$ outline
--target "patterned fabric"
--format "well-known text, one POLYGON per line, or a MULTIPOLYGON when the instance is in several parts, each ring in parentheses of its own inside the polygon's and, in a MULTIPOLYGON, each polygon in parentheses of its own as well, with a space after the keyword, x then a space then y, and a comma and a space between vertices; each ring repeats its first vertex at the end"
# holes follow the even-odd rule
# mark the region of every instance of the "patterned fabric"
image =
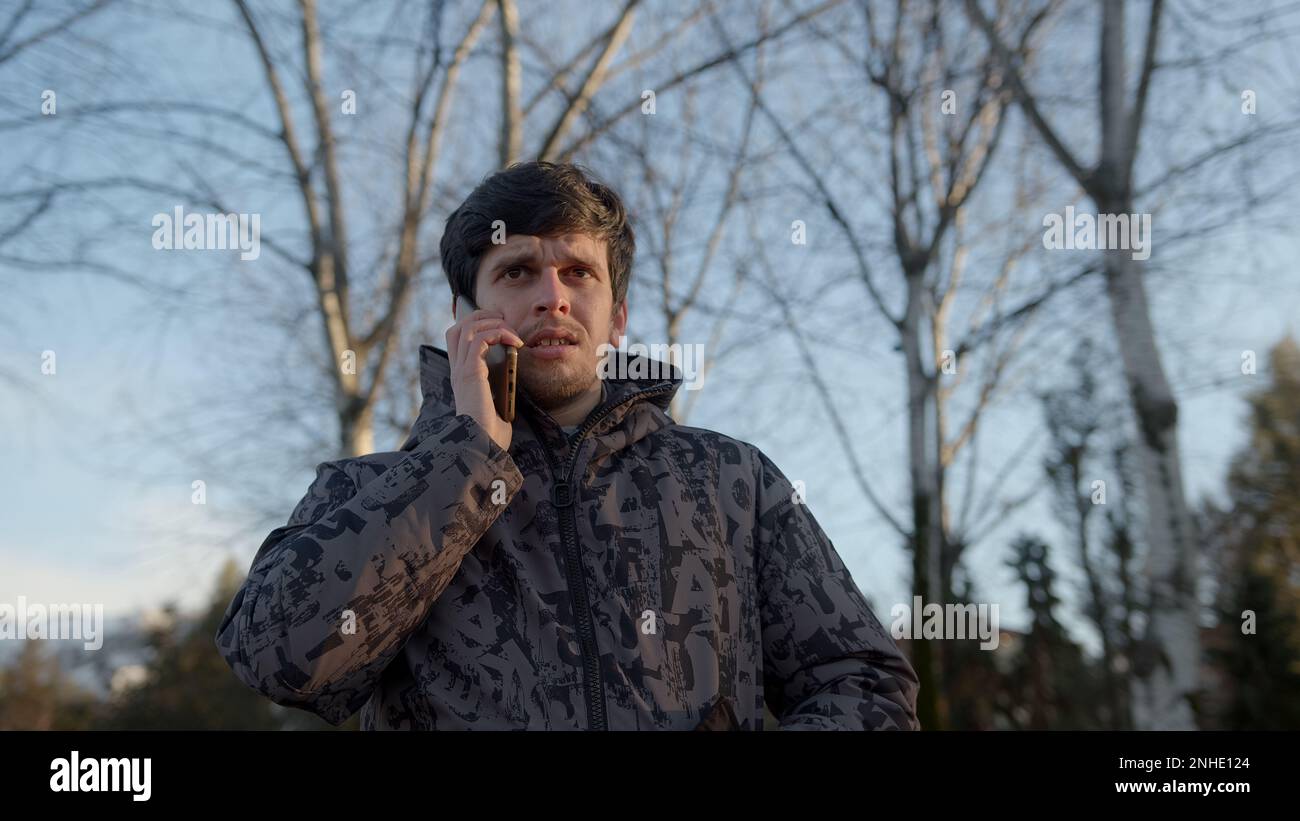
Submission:
POLYGON ((785 476, 757 447, 712 431, 678 425, 665 413, 681 378, 609 379, 605 402, 567 439, 551 417, 522 397, 509 452, 500 449, 470 416, 455 414, 446 353, 426 345, 419 350, 424 407, 401 450, 326 462, 287 522, 267 535, 219 627, 215 643, 238 678, 276 703, 308 710, 337 725, 360 709, 363 729, 762 729, 764 703, 787 729, 915 729, 916 674, 869 608, 835 549, 785 476))

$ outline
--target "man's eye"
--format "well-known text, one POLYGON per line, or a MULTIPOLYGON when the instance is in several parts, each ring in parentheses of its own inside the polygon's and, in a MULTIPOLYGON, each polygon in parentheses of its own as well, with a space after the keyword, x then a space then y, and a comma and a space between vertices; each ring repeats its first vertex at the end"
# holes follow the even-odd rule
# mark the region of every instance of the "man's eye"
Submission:
POLYGON ((573 273, 577 274, 581 273, 585 273, 589 278, 595 275, 590 269, 582 268, 578 268, 574 269, 573 273))
POLYGON ((516 267, 506 269, 503 273, 503 278, 511 279, 512 277, 510 276, 512 272, 518 272, 522 273, 522 268, 516 267))

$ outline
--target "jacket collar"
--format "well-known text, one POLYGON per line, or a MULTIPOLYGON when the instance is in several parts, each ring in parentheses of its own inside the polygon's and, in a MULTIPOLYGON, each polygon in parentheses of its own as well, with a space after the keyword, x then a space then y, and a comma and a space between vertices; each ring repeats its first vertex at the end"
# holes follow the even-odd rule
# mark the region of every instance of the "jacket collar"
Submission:
MULTIPOLYGON (((631 407, 646 402, 657 409, 665 424, 670 422, 666 413, 673 398, 683 381, 681 371, 673 365, 668 377, 661 376, 668 364, 637 355, 629 355, 617 350, 614 354, 617 359, 616 374, 655 373, 658 368, 659 377, 610 377, 603 380, 602 401, 598 407, 620 402, 640 392, 659 388, 663 389, 632 403, 631 407)), ((418 418, 401 450, 412 450, 433 425, 447 416, 455 414, 455 403, 450 380, 450 364, 447 351, 423 343, 419 348, 419 374, 423 402, 418 418)), ((527 414, 544 425, 559 429, 552 418, 521 395, 518 407, 520 415, 527 414)), ((596 433, 613 425, 629 413, 631 406, 624 406, 598 427, 596 433)))

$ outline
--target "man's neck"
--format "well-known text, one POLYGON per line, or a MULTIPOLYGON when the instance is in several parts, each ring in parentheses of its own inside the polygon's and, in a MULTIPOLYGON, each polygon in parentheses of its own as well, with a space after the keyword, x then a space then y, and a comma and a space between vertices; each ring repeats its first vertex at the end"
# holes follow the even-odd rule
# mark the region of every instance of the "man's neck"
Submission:
POLYGON ((547 410, 549 414, 562 428, 581 424, 600 402, 603 396, 601 379, 595 379, 589 389, 561 407, 547 410))

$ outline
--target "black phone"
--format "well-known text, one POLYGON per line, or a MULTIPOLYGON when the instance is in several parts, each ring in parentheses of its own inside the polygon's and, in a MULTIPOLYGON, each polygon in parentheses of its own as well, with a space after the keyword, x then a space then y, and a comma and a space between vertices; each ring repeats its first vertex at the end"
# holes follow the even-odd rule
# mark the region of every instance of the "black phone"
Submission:
MULTIPOLYGON (((517 350, 513 345, 495 344, 490 346, 485 358, 489 371, 489 382, 497 414, 506 422, 513 423, 516 411, 516 386, 518 379, 518 357, 517 350)), ((471 312, 478 309, 475 303, 467 297, 461 297, 471 312)))

